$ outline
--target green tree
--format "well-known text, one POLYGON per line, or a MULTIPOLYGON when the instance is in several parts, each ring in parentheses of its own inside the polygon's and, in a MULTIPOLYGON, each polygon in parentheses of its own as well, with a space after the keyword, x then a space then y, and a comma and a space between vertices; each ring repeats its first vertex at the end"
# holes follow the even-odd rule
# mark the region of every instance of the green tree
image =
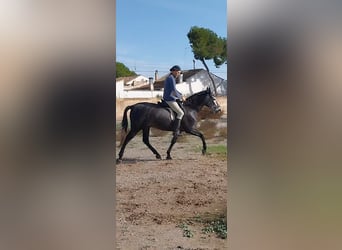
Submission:
POLYGON ((119 77, 134 76, 138 75, 133 71, 130 71, 129 68, 122 63, 120 62, 116 62, 116 75, 117 79, 119 77))
POLYGON ((215 33, 209 29, 195 26, 192 26, 190 30, 187 35, 188 39, 189 39, 190 45, 194 54, 194 58, 201 61, 206 69, 210 78, 212 82, 215 93, 216 96, 217 94, 216 86, 207 66, 206 60, 212 60, 217 68, 219 67, 227 61, 227 39, 219 36, 215 33))

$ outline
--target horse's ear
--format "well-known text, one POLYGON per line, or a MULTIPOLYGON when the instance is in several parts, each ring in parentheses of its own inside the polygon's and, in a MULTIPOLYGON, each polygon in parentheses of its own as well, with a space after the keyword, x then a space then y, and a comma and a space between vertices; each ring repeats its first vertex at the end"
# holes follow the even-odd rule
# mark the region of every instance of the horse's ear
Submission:
POLYGON ((211 91, 210 87, 207 87, 207 92, 210 93, 211 93, 211 91))

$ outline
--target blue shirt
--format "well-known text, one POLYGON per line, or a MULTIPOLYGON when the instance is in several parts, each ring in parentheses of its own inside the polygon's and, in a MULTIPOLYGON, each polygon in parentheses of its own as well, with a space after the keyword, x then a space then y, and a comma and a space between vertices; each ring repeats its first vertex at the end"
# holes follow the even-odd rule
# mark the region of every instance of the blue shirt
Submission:
POLYGON ((175 78, 171 73, 166 79, 164 83, 164 88, 163 99, 166 101, 175 101, 182 98, 182 94, 176 89, 176 82, 175 78))

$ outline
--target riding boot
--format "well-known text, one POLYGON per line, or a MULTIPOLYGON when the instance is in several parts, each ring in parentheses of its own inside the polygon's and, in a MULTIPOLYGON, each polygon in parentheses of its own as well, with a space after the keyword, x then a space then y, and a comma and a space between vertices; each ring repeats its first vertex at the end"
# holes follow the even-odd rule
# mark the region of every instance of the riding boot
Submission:
POLYGON ((176 119, 174 122, 174 128, 173 126, 174 135, 175 135, 179 136, 180 132, 181 119, 176 119))

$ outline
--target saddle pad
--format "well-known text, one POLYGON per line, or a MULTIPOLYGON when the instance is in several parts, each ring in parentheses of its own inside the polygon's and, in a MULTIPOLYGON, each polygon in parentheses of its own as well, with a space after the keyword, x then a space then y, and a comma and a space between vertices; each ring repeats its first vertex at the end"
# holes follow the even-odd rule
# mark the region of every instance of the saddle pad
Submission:
POLYGON ((170 119, 173 121, 175 118, 175 114, 173 110, 171 108, 167 107, 166 109, 170 114, 170 119))
POLYGON ((164 100, 160 100, 157 104, 161 107, 166 109, 170 114, 170 118, 172 121, 175 120, 176 115, 175 113, 168 105, 164 100))

